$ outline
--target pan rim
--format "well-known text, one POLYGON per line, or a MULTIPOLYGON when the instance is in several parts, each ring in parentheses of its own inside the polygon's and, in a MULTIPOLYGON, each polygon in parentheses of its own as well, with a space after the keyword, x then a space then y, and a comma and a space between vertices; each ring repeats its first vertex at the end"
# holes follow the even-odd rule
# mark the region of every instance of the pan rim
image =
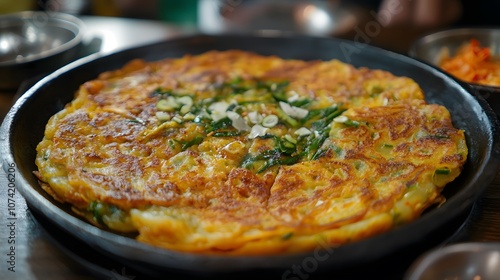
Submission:
MULTIPOLYGON (((17 177, 18 190, 31 207, 45 215, 51 214, 50 219, 64 228, 79 229, 77 233, 72 234, 89 244, 88 236, 102 237, 93 244, 108 252, 110 248, 108 242, 113 246, 118 245, 144 253, 151 253, 161 257, 184 263, 180 270, 202 272, 215 272, 228 271, 227 262, 231 263, 230 270, 242 270, 251 267, 284 269, 310 255, 310 252, 287 255, 259 256, 231 256, 203 255, 173 251, 155 247, 93 226, 86 222, 71 215, 44 197, 34 189, 24 176, 17 177)), ((80 67, 97 61, 105 57, 116 56, 129 51, 167 42, 205 38, 223 38, 229 36, 237 37, 241 35, 190 35, 134 48, 107 55, 95 54, 81 59, 61 68, 43 79, 31 88, 17 100, 5 118, 0 129, 0 149, 5 170, 8 163, 15 162, 11 140, 13 130, 17 115, 24 104, 42 88, 68 71, 75 71, 80 67)), ((392 240, 391 246, 393 251, 400 247, 398 243, 406 243, 400 238, 394 238, 403 232, 407 232, 417 227, 425 235, 431 233, 435 226, 429 225, 436 215, 448 210, 454 215, 448 215, 448 221, 463 211, 472 204, 482 191, 473 190, 473 188, 467 188, 460 194, 463 200, 451 199, 440 210, 426 214, 410 224, 370 238, 336 248, 337 251, 355 250, 362 252, 367 241, 378 242, 392 240)), ((488 184, 492 180, 500 161, 498 157, 499 143, 499 135, 498 130, 495 125, 490 136, 492 144, 488 152, 490 156, 485 161, 479 173, 474 175, 473 182, 480 182, 488 184)), ((368 46, 372 49, 376 49, 383 54, 411 61, 418 64, 427 71, 438 73, 444 79, 448 79, 476 98, 488 117, 495 115, 481 96, 476 96, 461 83, 433 66, 412 58, 374 47, 368 46)), ((335 40, 352 43, 352 41, 328 38, 316 38, 304 36, 287 36, 277 38, 305 38, 313 40, 335 40)), ((152 264, 158 266, 165 266, 164 259, 152 264)), ((136 258, 130 261, 140 261, 141 254, 137 253, 136 258)), ((484 190, 485 186, 479 186, 484 190)), ((263 36, 259 38, 267 38, 263 36)))

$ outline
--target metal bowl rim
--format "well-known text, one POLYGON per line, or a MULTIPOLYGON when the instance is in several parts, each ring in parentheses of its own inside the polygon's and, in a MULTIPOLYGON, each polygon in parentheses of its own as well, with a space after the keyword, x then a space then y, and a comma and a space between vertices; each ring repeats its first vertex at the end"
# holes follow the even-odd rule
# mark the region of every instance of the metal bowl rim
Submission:
POLYGON ((48 21, 56 22, 56 26, 68 30, 76 35, 71 39, 56 47, 31 55, 19 60, 11 60, 0 62, 0 67, 5 67, 21 65, 45 58, 47 58, 71 49, 77 46, 82 42, 85 25, 83 21, 72 15, 63 13, 55 12, 29 11, 22 11, 24 12, 13 13, 4 15, 0 15, 0 21, 11 19, 21 19, 22 21, 33 19, 38 15, 47 15, 48 21), (63 24, 59 23, 63 22, 63 24))
POLYGON ((433 249, 424 254, 415 260, 408 270, 405 279, 408 280, 416 280, 420 278, 426 270, 430 267, 435 263, 445 258, 450 255, 457 253, 466 253, 495 252, 500 252, 500 243, 496 242, 462 242, 433 249))
MULTIPOLYGON (((417 39, 411 44, 408 54, 412 57, 434 66, 440 68, 439 66, 417 55, 417 49, 422 46, 436 41, 442 39, 453 37, 455 36, 468 35, 474 36, 480 33, 486 34, 491 33, 497 33, 500 37, 500 28, 490 27, 464 27, 460 28, 456 28, 446 29, 428 34, 421 37, 417 39)), ((495 86, 480 84, 472 82, 468 82, 457 78, 459 80, 470 85, 476 90, 491 90, 500 92, 500 86, 495 86)))

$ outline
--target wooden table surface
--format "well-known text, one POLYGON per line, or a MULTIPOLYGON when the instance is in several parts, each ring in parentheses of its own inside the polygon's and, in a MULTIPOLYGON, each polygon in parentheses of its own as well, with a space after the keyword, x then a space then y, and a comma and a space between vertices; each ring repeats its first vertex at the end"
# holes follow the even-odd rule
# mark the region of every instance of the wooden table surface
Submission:
MULTIPOLYGON (((102 261, 102 256, 88 248, 84 249, 80 252, 74 252, 72 243, 61 246, 61 240, 71 240, 46 224, 31 212, 20 194, 9 196, 7 179, 4 173, 0 171, 0 279, 49 279, 53 280, 64 279, 147 279, 119 264, 112 261, 102 261), (10 212, 8 208, 9 198, 14 200, 15 210, 10 212), (9 263, 11 254, 15 254, 15 263, 9 263), (10 250, 11 242, 15 239, 15 250, 10 250), (94 257, 100 260, 98 264, 95 263, 94 257), (11 219, 11 214, 15 214, 15 219, 11 219)), ((94 17, 83 17, 84 22, 88 25, 90 35, 102 38, 100 52, 112 52, 125 47, 152 42, 178 35, 181 31, 163 24, 149 21, 94 17)), ((500 241, 500 171, 476 203, 467 221, 454 237, 453 242, 469 242, 500 241)), ((2 92, 0 96, 0 117, 4 116, 12 104, 15 92, 2 92)), ((397 51, 403 50, 408 44, 394 46, 397 51)), ((382 34, 380 40, 389 36, 382 34)))

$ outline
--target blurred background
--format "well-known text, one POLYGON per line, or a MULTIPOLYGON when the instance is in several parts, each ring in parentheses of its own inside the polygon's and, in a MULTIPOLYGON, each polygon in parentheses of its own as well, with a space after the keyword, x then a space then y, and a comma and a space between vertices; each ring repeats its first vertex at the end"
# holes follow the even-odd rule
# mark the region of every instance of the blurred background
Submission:
MULTIPOLYGON (((359 43, 359 47, 369 44, 406 54, 417 38, 438 31, 456 27, 498 27, 500 23, 497 13, 500 9, 500 0, 235 0, 0 0, 0 122, 11 108, 14 101, 47 74, 76 59, 99 52, 103 54, 180 35, 196 33, 218 34, 223 33, 258 33, 267 35, 296 34, 349 39, 359 43), (3 16, 21 11, 42 11, 42 13, 20 13, 24 20, 3 16)), ((82 267, 82 260, 90 265, 90 270, 105 266, 105 272, 118 271, 123 267, 99 256, 94 251, 84 250, 71 255, 77 262, 71 261, 66 253, 60 252, 65 245, 56 246, 51 237, 45 234, 41 226, 29 219, 18 219, 17 224, 18 243, 16 254, 26 259, 27 263, 18 263, 17 279, 39 279, 39 275, 60 275, 54 279, 94 279, 93 277, 75 278, 75 275, 88 275, 88 271, 82 267)), ((492 192, 476 208, 470 232, 471 240, 500 240, 498 226, 500 196, 496 182, 492 192)), ((482 35, 474 31, 474 37, 485 38, 483 44, 489 47, 500 57, 500 28, 495 28, 493 36, 488 30, 482 35)), ((500 94, 482 94, 492 104, 497 104, 496 111, 500 117, 500 94)), ((18 213, 30 213, 22 197, 17 196, 18 213)), ((471 35, 467 34, 452 41, 460 44, 471 35)), ((8 236, 7 227, 0 227, 0 236, 8 236)), ((0 188, 0 196, 7 197, 7 188, 0 188)), ((432 48, 422 48, 440 52, 443 44, 432 48)), ((76 252, 72 243, 68 252, 76 252)))
POLYGON ((498 25, 500 21, 496 13, 500 8, 500 1, 487 0, 343 0, 182 0, 12 0, 1 0, 0 5, 0 15, 25 10, 40 10, 61 12, 78 15, 104 16, 156 20, 161 21, 193 31, 206 33, 241 32, 283 32, 304 34, 318 36, 333 36, 350 39, 379 46, 400 52, 406 52, 413 40, 421 35, 445 28, 461 26, 485 26, 498 25))

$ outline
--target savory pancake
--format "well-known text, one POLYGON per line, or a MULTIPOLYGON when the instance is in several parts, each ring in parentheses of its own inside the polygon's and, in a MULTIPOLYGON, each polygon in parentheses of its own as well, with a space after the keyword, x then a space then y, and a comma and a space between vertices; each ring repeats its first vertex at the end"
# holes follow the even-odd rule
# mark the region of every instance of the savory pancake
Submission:
POLYGON ((95 224, 121 232, 137 232, 137 240, 168 249, 191 252, 235 254, 271 254, 313 249, 320 241, 335 246, 373 236, 414 220, 430 205, 445 202, 440 193, 444 186, 458 176, 467 157, 464 132, 453 127, 450 114, 443 106, 426 103, 421 89, 412 79, 393 75, 385 71, 354 67, 339 61, 300 61, 233 50, 216 51, 153 62, 133 61, 119 70, 107 72, 81 86, 72 102, 48 121, 44 138, 37 147, 36 174, 45 190, 59 201, 71 204, 76 212, 95 224))

